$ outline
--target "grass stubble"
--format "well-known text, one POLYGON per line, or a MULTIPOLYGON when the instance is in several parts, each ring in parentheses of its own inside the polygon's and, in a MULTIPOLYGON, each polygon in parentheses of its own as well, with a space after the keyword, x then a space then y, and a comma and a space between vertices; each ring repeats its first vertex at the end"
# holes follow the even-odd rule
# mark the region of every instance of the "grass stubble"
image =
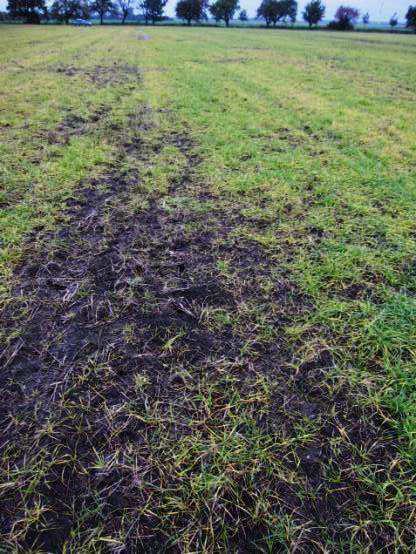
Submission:
MULTIPOLYGON (((409 402, 413 388, 405 370, 413 361, 411 287, 401 287, 393 298, 385 279, 371 286, 376 272, 357 283, 338 273, 355 271, 339 253, 326 229, 310 221, 323 206, 331 213, 329 196, 322 198, 322 182, 315 176, 305 186, 277 205, 269 190, 238 190, 215 185, 200 132, 184 119, 181 111, 137 101, 123 103, 120 93, 147 85, 126 62, 119 66, 118 78, 100 61, 97 71, 73 71, 74 63, 59 67, 63 78, 83 80, 87 74, 90 86, 118 91, 119 106, 110 94, 87 113, 67 116, 41 136, 64 156, 72 145, 98 135, 105 146, 95 159, 96 168, 69 193, 55 223, 33 229, 14 272, 2 314, 4 348, 1 381, 4 421, 2 440, 1 530, 4 551, 145 551, 411 551, 414 546, 414 491, 411 432, 405 433, 400 425, 399 401, 409 402), (404 376, 382 387, 377 374, 400 362, 404 376), (319 254, 319 271, 307 270, 319 254), (337 262, 327 267, 330 248, 337 262)), ((265 161, 312 148, 324 149, 329 139, 342 151, 339 135, 279 124, 277 132, 260 147, 265 161)), ((242 153, 241 166, 251 162, 253 154, 242 153)))

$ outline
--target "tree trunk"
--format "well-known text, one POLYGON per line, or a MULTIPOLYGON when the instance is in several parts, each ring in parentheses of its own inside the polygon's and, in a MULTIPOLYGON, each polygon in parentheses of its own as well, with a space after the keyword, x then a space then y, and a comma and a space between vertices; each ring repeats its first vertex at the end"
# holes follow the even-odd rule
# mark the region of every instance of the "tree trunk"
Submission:
POLYGON ((103 19, 104 15, 102 12, 100 15, 100 25, 103 25, 103 19))

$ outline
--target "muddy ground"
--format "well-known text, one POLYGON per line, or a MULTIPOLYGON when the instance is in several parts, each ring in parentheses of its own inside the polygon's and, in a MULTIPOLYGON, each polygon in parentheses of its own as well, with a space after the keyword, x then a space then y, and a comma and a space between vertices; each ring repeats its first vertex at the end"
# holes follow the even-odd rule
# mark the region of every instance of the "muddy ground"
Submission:
MULTIPOLYGON (((356 405, 345 384, 331 379, 335 361, 324 330, 318 329, 303 340, 314 346, 307 362, 299 363, 300 344, 291 343, 285 329, 313 308, 312 301, 299 292, 279 259, 241 233, 242 228, 262 229, 266 222, 243 214, 252 201, 243 197, 220 198, 208 189, 199 173, 198 147, 187 128, 146 143, 144 136, 155 125, 151 110, 142 108, 130 116, 125 128, 117 129, 118 158, 98 179, 81 182, 62 217, 63 222, 54 232, 37 232, 28 239, 25 258, 16 270, 12 299, 1 315, 8 339, 2 354, 1 397, 3 471, 8 483, 3 490, 0 526, 4 543, 21 551, 60 552, 64 547, 80 551, 144 552, 179 551, 284 551, 288 544, 298 552, 322 551, 323 545, 342 549, 352 542, 369 541, 381 549, 393 539, 389 524, 356 529, 357 518, 384 509, 369 483, 357 469, 360 465, 377 474, 380 483, 386 482, 394 455, 394 436, 377 414, 356 405), (130 160, 145 166, 166 146, 176 149, 183 162, 181 171, 164 191, 148 190, 138 169, 128 170, 130 160)), ((65 143, 94 122, 69 117, 50 136, 50 140, 65 143)))

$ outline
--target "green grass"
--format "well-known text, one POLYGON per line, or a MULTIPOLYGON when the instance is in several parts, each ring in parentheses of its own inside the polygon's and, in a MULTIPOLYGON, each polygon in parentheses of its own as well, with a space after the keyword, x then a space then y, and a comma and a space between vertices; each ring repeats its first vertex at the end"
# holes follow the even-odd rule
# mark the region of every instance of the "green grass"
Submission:
MULTIPOLYGON (((416 82, 416 40, 415 36, 204 28, 98 28, 2 26, 0 53, 0 166, 1 300, 6 308, 17 299, 20 265, 36 251, 49 252, 48 234, 72 221, 64 206, 87 184, 125 178, 131 188, 102 208, 107 245, 117 240, 118 217, 144 229, 143 244, 123 253, 123 260, 134 259, 151 269, 132 276, 122 300, 113 290, 111 322, 117 315, 124 324, 117 331, 125 343, 145 349, 153 344, 165 375, 156 385, 154 373, 141 369, 122 382, 111 361, 89 359, 63 380, 66 386, 54 412, 41 417, 45 398, 39 393, 34 413, 22 411, 20 444, 14 435, 3 442, 3 487, 10 515, 2 530, 5 549, 36 548, 48 552, 48 543, 38 538, 50 534, 52 547, 71 552, 132 551, 136 548, 190 552, 239 551, 413 551, 414 463, 416 452, 416 131, 413 119, 416 82), (156 323, 151 340, 142 342, 140 321, 121 318, 140 297, 142 313, 157 317, 167 308, 148 279, 169 291, 181 287, 166 260, 172 253, 171 236, 187 244, 184 261, 192 284, 215 278, 233 301, 180 301, 174 306, 199 329, 200 345, 183 325, 156 323), (70 523, 53 516, 63 511, 49 502, 45 487, 67 473, 89 481, 63 510, 70 523), (115 405, 107 395, 112 386, 125 388, 125 397, 115 405), (119 438, 131 423, 140 426, 140 439, 119 438), (68 429, 82 446, 64 449, 68 429), (104 418, 108 436, 94 443, 97 430, 104 418), (162 230, 142 217, 158 211, 162 230), (203 361, 191 357, 206 340, 203 361), (108 476, 110 492, 96 475, 108 476), (50 530, 64 528, 58 540, 50 530), (76 496, 84 494, 80 510, 76 496), (145 32, 151 40, 138 40, 145 32)), ((23 322, 0 335, 9 346, 23 331, 23 322)), ((75 295, 90 297, 87 281, 75 295)))

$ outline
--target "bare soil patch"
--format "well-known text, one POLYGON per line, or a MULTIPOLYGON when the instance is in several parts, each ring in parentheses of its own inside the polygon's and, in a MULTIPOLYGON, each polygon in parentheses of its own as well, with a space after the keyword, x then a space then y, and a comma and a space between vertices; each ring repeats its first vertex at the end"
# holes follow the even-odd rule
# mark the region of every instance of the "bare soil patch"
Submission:
POLYGON ((88 116, 81 115, 70 110, 59 124, 54 129, 37 132, 39 138, 45 139, 48 144, 65 145, 69 143, 72 137, 80 136, 96 132, 98 128, 103 127, 106 116, 111 112, 111 107, 104 105, 100 105, 93 109, 88 116))
POLYGON ((67 66, 62 65, 56 68, 55 71, 68 77, 80 77, 84 81, 88 82, 96 86, 105 86, 123 84, 129 82, 134 82, 140 79, 140 71, 138 67, 115 62, 111 65, 106 66, 102 65, 98 65, 90 68, 78 67, 73 65, 67 66))

